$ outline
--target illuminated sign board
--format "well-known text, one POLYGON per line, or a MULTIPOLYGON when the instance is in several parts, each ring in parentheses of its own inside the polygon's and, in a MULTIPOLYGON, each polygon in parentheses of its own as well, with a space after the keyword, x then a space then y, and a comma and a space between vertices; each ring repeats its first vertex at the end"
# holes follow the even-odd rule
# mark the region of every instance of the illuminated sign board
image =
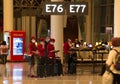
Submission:
POLYGON ((43 2, 43 14, 46 15, 65 15, 63 14, 72 15, 78 15, 83 14, 87 15, 88 13, 88 3, 86 2, 65 2, 67 3, 63 2, 43 2))
POLYGON ((23 55, 23 38, 20 38, 16 37, 18 38, 13 38, 13 55, 23 55))

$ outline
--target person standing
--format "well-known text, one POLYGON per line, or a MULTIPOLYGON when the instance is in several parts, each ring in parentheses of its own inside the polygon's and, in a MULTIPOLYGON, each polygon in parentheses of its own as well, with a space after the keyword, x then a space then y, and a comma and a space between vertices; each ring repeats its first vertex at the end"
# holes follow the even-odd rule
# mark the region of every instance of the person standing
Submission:
MULTIPOLYGON (((43 57, 43 60, 45 56, 44 53, 45 48, 44 44, 45 46, 44 39, 45 38, 40 38, 40 43, 38 43, 38 48, 39 56, 42 60, 43 57)), ((45 62, 40 62, 43 63, 45 62)))
POLYGON ((64 74, 67 74, 68 72, 68 64, 70 57, 70 51, 69 51, 72 45, 71 44, 71 39, 68 38, 66 42, 65 42, 63 47, 64 55, 64 66, 65 64, 64 70, 64 74))
POLYGON ((47 49, 47 45, 48 45, 50 41, 50 37, 48 35, 45 39, 44 44, 45 42, 44 48, 45 48, 44 52, 46 59, 48 56, 47 49))
POLYGON ((110 66, 109 70, 110 69, 110 71, 112 71, 113 74, 113 84, 120 84, 120 70, 116 70, 116 68, 114 66, 116 62, 115 60, 116 60, 116 57, 118 53, 117 52, 119 52, 120 53, 120 37, 115 37, 111 39, 111 44, 112 44, 113 48, 111 51, 109 52, 108 58, 106 62, 106 64, 107 66, 110 66), (117 52, 116 52, 117 51, 117 52))
POLYGON ((49 66, 49 59, 47 50, 47 46, 50 42, 50 37, 48 35, 45 39, 44 43, 44 47, 45 51, 44 49, 45 61, 45 70, 46 76, 49 76, 48 68, 49 66))
MULTIPOLYGON (((49 63, 48 53, 47 50, 47 46, 50 42, 50 37, 48 35, 45 39, 44 44, 44 49, 45 61, 45 65, 47 66, 49 63)), ((46 68, 46 69, 47 69, 48 68, 46 68)))
POLYGON ((1 70, 1 72, 4 78, 5 76, 6 78, 6 65, 7 61, 8 49, 8 44, 7 46, 6 41, 2 41, 0 47, 0 58, 1 62, 0 60, 1 64, 0 62, 2 72, 1 70))
POLYGON ((74 44, 74 46, 75 48, 80 47, 80 43, 78 39, 76 37, 74 44))
POLYGON ((35 63, 35 56, 37 52, 37 46, 35 45, 36 41, 36 38, 33 36, 32 36, 29 44, 28 47, 29 50, 28 50, 30 54, 31 55, 29 60, 28 61, 29 66, 28 69, 28 77, 36 77, 34 69, 35 63))
POLYGON ((38 44, 38 50, 39 54, 37 58, 37 77, 45 77, 46 76, 45 73, 45 55, 44 52, 45 48, 44 44, 45 46, 44 39, 45 38, 40 38, 40 42, 38 44))
POLYGON ((48 75, 53 76, 54 75, 53 72, 53 68, 55 55, 55 46, 54 48, 55 39, 50 39, 50 42, 47 46, 47 50, 49 61, 49 68, 48 75))

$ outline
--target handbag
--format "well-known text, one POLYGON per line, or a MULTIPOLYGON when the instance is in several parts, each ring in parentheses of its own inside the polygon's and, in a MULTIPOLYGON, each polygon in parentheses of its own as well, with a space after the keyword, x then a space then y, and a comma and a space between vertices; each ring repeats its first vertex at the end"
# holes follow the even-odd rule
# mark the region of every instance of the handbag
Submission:
POLYGON ((102 77, 102 84, 113 84, 113 76, 112 72, 106 70, 102 77))
POLYGON ((24 60, 29 61, 31 58, 32 54, 31 54, 27 52, 28 53, 24 53, 24 60))

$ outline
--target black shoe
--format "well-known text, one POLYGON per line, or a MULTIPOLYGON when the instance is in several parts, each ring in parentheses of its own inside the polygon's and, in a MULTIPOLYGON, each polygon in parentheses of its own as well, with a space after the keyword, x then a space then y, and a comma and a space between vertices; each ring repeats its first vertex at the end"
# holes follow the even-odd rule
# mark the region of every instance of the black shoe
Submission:
POLYGON ((33 75, 31 75, 31 78, 37 78, 37 76, 33 75))

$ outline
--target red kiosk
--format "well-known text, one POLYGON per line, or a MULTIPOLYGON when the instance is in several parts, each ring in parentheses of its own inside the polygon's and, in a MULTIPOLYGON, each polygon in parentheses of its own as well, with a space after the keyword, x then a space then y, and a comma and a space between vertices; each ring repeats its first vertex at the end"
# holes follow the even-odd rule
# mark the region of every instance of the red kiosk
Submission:
POLYGON ((10 56, 11 61, 24 61, 24 57, 25 47, 25 37, 26 39, 25 31, 11 31, 10 34, 10 54, 11 58, 10 56))

